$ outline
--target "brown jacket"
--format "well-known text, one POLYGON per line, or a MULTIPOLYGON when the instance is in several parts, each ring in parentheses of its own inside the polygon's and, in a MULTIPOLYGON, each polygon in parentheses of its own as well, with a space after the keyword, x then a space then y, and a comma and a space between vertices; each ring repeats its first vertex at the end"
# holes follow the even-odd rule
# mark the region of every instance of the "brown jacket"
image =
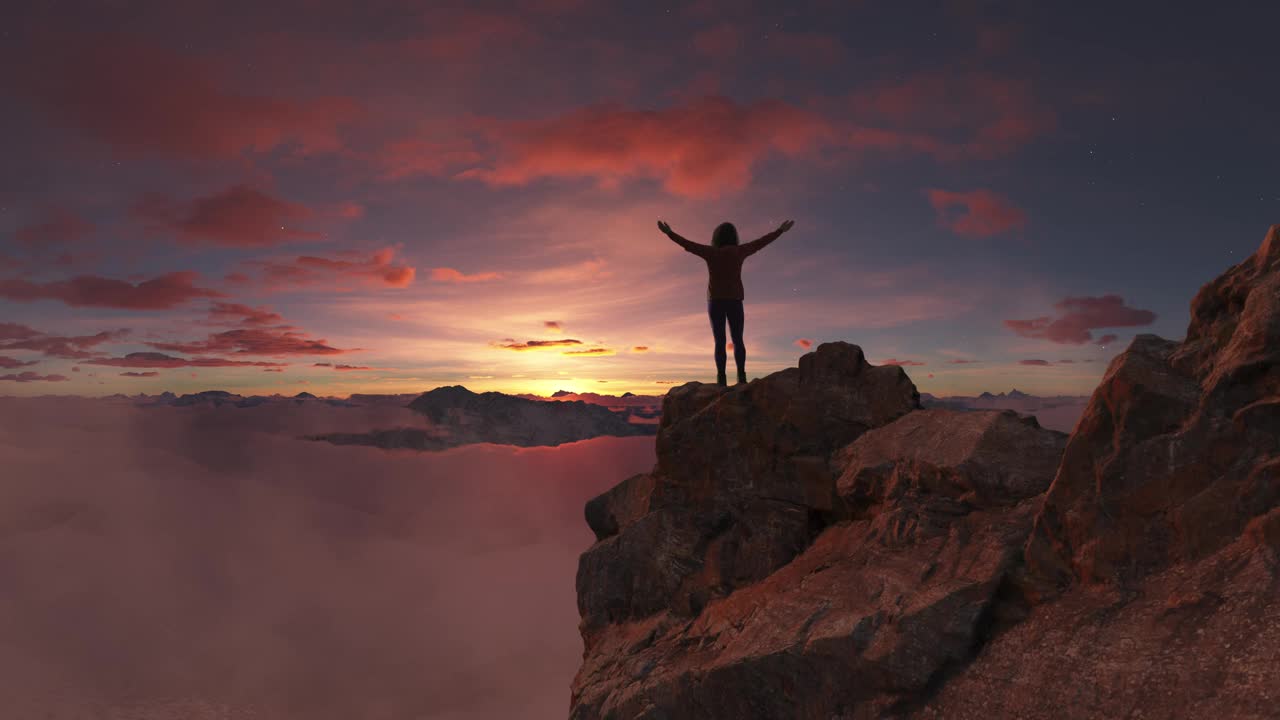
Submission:
POLYGON ((699 256, 706 261, 709 275, 707 299, 744 299, 744 290, 741 278, 741 268, 745 258, 757 252, 780 236, 782 232, 774 231, 756 240, 740 245, 729 245, 718 247, 696 243, 674 234, 670 238, 689 252, 699 256))

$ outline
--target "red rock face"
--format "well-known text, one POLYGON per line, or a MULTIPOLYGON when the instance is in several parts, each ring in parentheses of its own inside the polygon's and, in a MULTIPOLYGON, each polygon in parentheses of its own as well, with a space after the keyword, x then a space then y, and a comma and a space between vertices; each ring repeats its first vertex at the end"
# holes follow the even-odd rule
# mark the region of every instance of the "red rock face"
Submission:
POLYGON ((586 653, 572 690, 571 718, 782 718, 854 720, 864 718, 1275 717, 1280 685, 1280 333, 1280 227, 1274 227, 1257 254, 1204 287, 1194 300, 1187 338, 1178 343, 1143 334, 1112 362, 1070 439, 1008 411, 920 410, 906 377, 866 365, 858 348, 841 343, 822 346, 794 368, 734 390, 689 383, 666 397, 655 471, 629 479, 588 504, 587 517, 599 541, 582 556, 577 585, 586 653))
POLYGON ((1128 586, 1175 563, 1196 560, 1236 540, 1249 522, 1274 508, 1280 498, 1280 256, 1279 226, 1273 227, 1257 253, 1206 286, 1195 296, 1186 341, 1178 343, 1140 334, 1128 350, 1113 361, 1073 435, 1026 550, 1028 565, 1043 594, 1076 582, 1128 586))
POLYGON ((918 395, 899 366, 870 367, 857 347, 833 342, 804 357, 799 365, 735 390, 691 383, 673 390, 666 401, 654 473, 632 477, 587 505, 587 516, 600 541, 582 557, 577 584, 586 657, 574 685, 573 717, 771 717, 828 718, 845 707, 890 707, 927 685, 943 667, 967 657, 979 634, 993 619, 991 608, 1030 528, 1035 498, 1046 490, 1067 437, 1005 411, 917 410, 918 395))

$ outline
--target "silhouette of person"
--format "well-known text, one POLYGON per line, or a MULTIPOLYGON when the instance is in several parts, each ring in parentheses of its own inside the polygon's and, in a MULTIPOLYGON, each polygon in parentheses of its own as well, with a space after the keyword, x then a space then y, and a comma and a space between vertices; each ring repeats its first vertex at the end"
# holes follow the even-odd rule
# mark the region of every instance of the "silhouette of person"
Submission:
POLYGON ((736 227, 730 222, 721 223, 714 231, 711 246, 690 241, 674 232, 668 224, 659 219, 658 228, 686 251, 705 259, 709 274, 707 298, 709 315, 715 342, 714 355, 717 371, 717 384, 726 385, 726 348, 725 325, 727 320, 732 341, 739 383, 747 383, 745 368, 746 349, 743 340, 744 311, 743 306, 744 290, 741 278, 742 263, 746 258, 762 249, 792 227, 795 222, 787 220, 775 230, 753 241, 740 245, 736 227))

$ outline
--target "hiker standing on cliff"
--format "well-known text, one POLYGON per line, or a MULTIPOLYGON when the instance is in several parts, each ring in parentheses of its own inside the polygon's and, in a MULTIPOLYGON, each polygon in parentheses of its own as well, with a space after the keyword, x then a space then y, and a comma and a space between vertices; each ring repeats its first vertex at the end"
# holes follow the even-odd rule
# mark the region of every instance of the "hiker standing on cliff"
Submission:
POLYGON ((659 219, 658 228, 681 247, 705 260, 709 274, 707 300, 710 319, 715 342, 714 355, 717 371, 717 384, 726 386, 726 347, 725 324, 727 320, 734 348, 734 357, 737 368, 738 383, 746 383, 745 362, 746 352, 742 337, 744 320, 744 290, 741 278, 741 268, 745 258, 759 251, 793 226, 793 221, 787 220, 775 230, 753 241, 740 246, 736 227, 730 222, 721 223, 714 231, 711 246, 690 241, 674 232, 668 224, 659 219))

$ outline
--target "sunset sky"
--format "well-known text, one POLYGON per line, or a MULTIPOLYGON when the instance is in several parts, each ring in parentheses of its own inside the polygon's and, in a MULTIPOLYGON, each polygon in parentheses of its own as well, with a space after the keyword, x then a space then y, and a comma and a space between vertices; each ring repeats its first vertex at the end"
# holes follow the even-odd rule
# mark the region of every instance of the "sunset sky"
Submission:
POLYGON ((1280 107, 1273 56, 1280 5, 1171 3, 791 2, 594 3, 572 0, 508 2, 115 0, 7 4, 0 17, 0 394, 98 394, 225 389, 246 393, 413 392, 458 383, 477 391, 662 393, 674 383, 714 380, 703 263, 657 232, 658 218, 699 243, 726 219, 749 241, 793 217, 796 228, 745 264, 747 372, 753 378, 794 364, 808 346, 839 339, 861 345, 872 363, 901 362, 922 391, 941 395, 1022 390, 1039 394, 1089 394, 1111 358, 1141 331, 1180 339, 1197 288, 1252 252, 1280 216, 1280 107))

